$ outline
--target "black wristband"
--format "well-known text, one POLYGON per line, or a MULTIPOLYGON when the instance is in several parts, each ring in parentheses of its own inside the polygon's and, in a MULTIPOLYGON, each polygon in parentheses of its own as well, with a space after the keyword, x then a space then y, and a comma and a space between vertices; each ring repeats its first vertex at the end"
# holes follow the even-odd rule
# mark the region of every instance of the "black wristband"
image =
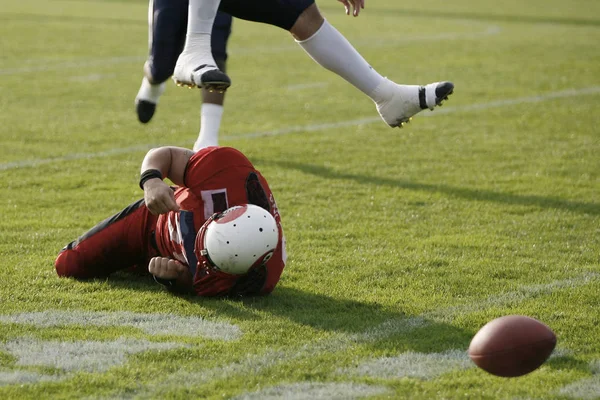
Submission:
POLYGON ((145 182, 151 179, 157 178, 162 180, 163 178, 161 171, 160 171, 156 169, 148 169, 141 174, 139 185, 142 190, 144 189, 143 184, 144 186, 145 182))

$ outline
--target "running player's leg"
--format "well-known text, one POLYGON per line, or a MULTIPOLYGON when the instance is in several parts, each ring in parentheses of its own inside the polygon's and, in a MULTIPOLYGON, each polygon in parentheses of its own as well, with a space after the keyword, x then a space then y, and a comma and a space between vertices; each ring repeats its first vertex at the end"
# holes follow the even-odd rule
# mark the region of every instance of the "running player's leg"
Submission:
POLYGON ((416 85, 398 85, 379 74, 357 51, 346 38, 322 17, 316 5, 314 3, 301 14, 290 31, 300 45, 318 64, 342 77, 373 100, 382 119, 391 127, 401 127, 404 123, 409 122, 412 116, 423 110, 428 108, 432 110, 446 100, 453 91, 454 85, 449 82, 436 82, 424 86, 416 85))
POLYGON ((226 63, 228 58, 227 45, 232 29, 232 16, 222 11, 218 11, 214 22, 211 37, 211 49, 213 57, 218 67, 221 71, 226 72, 226 63))
POLYGON ((186 38, 183 50, 178 59, 174 71, 173 78, 178 85, 182 86, 206 88, 210 90, 224 91, 230 86, 231 82, 228 76, 218 68, 211 51, 211 36, 213 26, 219 6, 221 0, 189 0, 187 29, 186 38))
MULTIPOLYGON (((150 0, 149 9, 149 57, 144 66, 144 78, 135 102, 139 121, 147 124, 153 116, 160 97, 165 89, 165 82, 173 73, 177 59, 183 48, 185 40, 188 15, 188 0, 150 0)), ((223 113, 224 93, 205 89, 202 94, 203 100, 201 111, 201 126, 199 136, 194 149, 218 144, 218 133, 223 113)), ((212 38, 212 48, 213 56, 219 68, 224 71, 227 58, 227 42, 231 32, 232 17, 219 11, 214 24, 212 38)))
POLYGON ((135 265, 146 265, 152 252, 151 237, 157 218, 150 214, 143 201, 140 200, 100 223, 76 240, 70 243, 61 250, 55 262, 55 268, 59 276, 86 279, 98 277, 105 277, 116 271, 127 269, 135 265))
MULTIPOLYGON (((201 113, 200 130, 199 135, 193 147, 194 152, 206 146, 218 146, 218 135, 224 109, 223 107, 225 94, 223 91, 218 91, 202 88, 202 95, 203 101, 201 109, 201 113)), ((218 12, 213 26, 211 38, 211 44, 213 57, 219 69, 224 72, 226 71, 227 51, 227 43, 231 32, 232 18, 229 14, 218 12)))
POLYGON ((238 18, 267 23, 288 30, 299 44, 318 64, 342 77, 373 100, 381 117, 389 126, 400 127, 414 115, 424 109, 432 109, 442 103, 453 91, 453 84, 449 82, 438 82, 425 85, 399 85, 380 75, 357 51, 343 35, 324 19, 313 0, 264 0, 260 2, 249 2, 237 0, 222 0, 221 9, 238 18))
POLYGON ((160 97, 165 89, 165 83, 172 74, 185 37, 188 4, 187 0, 150 0, 148 12, 149 44, 149 56, 144 65, 144 78, 135 100, 136 110, 140 122, 147 123, 153 116, 160 97))

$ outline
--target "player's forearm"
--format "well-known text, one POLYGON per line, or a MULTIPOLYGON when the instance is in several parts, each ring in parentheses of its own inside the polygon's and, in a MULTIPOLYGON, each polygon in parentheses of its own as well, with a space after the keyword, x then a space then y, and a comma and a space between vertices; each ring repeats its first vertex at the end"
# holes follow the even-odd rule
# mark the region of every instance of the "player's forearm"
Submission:
POLYGON ((152 170, 156 170, 160 171, 163 177, 169 177, 170 169, 172 161, 171 157, 171 153, 168 147, 161 147, 159 148, 155 148, 150 150, 145 156, 141 166, 141 171, 142 175, 145 171, 152 170))
POLYGON ((142 175, 145 171, 156 170, 161 172, 163 178, 168 178, 174 183, 178 185, 183 185, 186 166, 189 160, 194 153, 192 150, 176 147, 161 147, 159 148, 151 149, 146 155, 142 163, 141 170, 142 175))

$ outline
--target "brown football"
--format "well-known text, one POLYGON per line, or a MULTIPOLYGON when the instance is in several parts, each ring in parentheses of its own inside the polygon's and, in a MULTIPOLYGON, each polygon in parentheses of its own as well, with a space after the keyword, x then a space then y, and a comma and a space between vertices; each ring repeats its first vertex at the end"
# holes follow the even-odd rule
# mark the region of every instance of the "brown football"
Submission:
POLYGON ((519 315, 509 315, 492 320, 480 329, 471 341, 468 351, 469 356, 476 365, 491 374, 503 377, 515 377, 524 375, 533 371, 542 365, 549 357, 556 345, 556 335, 548 326, 533 318, 519 315))

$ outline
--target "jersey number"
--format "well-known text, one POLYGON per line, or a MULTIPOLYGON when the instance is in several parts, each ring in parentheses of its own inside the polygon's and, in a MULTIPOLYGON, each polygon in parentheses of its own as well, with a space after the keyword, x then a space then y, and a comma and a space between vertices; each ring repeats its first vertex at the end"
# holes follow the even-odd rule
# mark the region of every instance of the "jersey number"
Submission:
POLYGON ((207 219, 211 217, 215 213, 224 211, 229 208, 228 204, 227 195, 227 189, 217 189, 215 190, 209 190, 201 191, 201 196, 204 203, 204 218, 207 219))

